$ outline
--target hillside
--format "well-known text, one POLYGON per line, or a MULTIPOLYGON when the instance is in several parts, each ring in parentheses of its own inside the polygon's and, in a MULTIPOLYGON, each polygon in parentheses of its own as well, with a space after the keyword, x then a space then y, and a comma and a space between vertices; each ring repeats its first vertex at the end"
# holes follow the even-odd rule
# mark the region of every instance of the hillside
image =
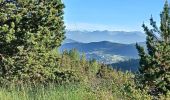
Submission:
POLYGON ((115 63, 122 61, 126 61, 130 59, 134 59, 138 58, 138 53, 136 49, 135 44, 128 44, 114 43, 106 41, 102 41, 100 42, 83 43, 77 42, 73 42, 64 44, 60 47, 60 51, 66 50, 70 50, 74 48, 75 48, 80 52, 81 52, 85 53, 88 59, 94 59, 92 58, 99 60, 97 61, 103 62, 108 64, 115 63))
POLYGON ((100 52, 104 54, 117 55, 123 56, 131 58, 137 58, 138 56, 138 54, 136 48, 134 44, 126 44, 114 43, 106 41, 102 41, 100 42, 96 42, 86 43, 82 43, 78 42, 70 43, 63 44, 60 48, 60 50, 66 50, 64 49, 70 50, 74 48, 76 48, 78 51, 87 53, 94 52, 100 52))
POLYGON ((138 71, 139 63, 139 59, 132 59, 125 61, 121 62, 117 62, 117 63, 110 64, 113 68, 118 70, 125 71, 137 72, 138 71))

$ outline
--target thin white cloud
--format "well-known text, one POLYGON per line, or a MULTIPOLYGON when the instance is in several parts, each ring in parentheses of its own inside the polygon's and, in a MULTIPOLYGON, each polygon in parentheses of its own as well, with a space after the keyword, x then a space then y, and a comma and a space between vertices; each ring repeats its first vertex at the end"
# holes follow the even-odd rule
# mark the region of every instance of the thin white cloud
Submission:
POLYGON ((66 23, 66 29, 69 30, 76 30, 87 31, 85 30, 90 31, 94 31, 98 30, 101 31, 105 30, 114 31, 141 31, 141 27, 136 27, 138 28, 134 27, 135 28, 125 26, 121 25, 123 26, 112 25, 108 25, 98 24, 84 23, 66 23))

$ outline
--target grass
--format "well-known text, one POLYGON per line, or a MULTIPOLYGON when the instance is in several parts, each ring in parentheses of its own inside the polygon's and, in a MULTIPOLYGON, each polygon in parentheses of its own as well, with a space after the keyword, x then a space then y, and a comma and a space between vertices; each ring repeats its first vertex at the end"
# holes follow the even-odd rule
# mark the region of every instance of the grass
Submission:
POLYGON ((148 95, 143 91, 136 89, 132 81, 127 78, 128 75, 122 75, 121 77, 121 73, 118 78, 115 73, 114 76, 116 77, 112 79, 114 80, 102 79, 96 79, 86 82, 74 83, 65 85, 61 85, 51 84, 47 86, 41 85, 32 86, 30 85, 19 85, 21 86, 15 85, 6 85, 9 87, 3 86, 1 86, 0 89, 0 100, 152 100, 150 96, 148 95))
POLYGON ((47 87, 42 86, 34 87, 34 88, 30 86, 15 87, 11 87, 7 89, 8 88, 0 88, 0 100, 113 100, 112 94, 106 91, 93 91, 90 89, 82 85, 65 85, 59 86, 51 85, 47 87))
POLYGON ((74 84, 72 83, 65 85, 61 85, 51 84, 46 86, 42 85, 38 85, 34 86, 30 85, 20 85, 20 86, 13 84, 15 85, 7 85, 8 87, 4 86, 6 85, 0 87, 0 100, 152 100, 152 96, 148 95, 146 91, 142 91, 136 88, 134 83, 133 78, 130 74, 126 73, 121 73, 113 72, 111 75, 115 77, 108 78, 108 76, 104 78, 92 78, 87 81, 83 81, 78 83, 75 82, 74 84))
POLYGON ((118 87, 115 85, 111 86, 112 88, 112 89, 107 86, 109 88, 104 88, 101 84, 101 86, 92 87, 94 86, 79 84, 71 84, 69 85, 62 85, 58 86, 54 85, 42 86, 43 85, 33 86, 12 86, 7 88, 3 87, 0 88, 0 100, 151 100, 150 97, 145 97, 147 96, 142 93, 138 94, 139 93, 137 90, 137 96, 135 92, 128 91, 123 87, 118 86, 118 87))

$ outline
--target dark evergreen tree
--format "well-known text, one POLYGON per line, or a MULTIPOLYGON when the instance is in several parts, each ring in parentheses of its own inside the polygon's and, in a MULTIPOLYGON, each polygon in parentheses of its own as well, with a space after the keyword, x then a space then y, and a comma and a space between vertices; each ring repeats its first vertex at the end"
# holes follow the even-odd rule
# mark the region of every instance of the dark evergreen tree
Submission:
POLYGON ((161 24, 160 28, 157 27, 155 22, 151 16, 150 23, 150 25, 154 28, 150 29, 144 24, 143 25, 144 30, 147 36, 146 41, 147 48, 147 52, 145 52, 144 48, 140 46, 137 43, 137 48, 139 53, 140 59, 140 65, 138 79, 140 80, 138 81, 142 88, 143 87, 149 87, 149 93, 154 94, 152 95, 165 94, 170 90, 170 48, 170 7, 167 1, 165 2, 164 8, 161 14, 160 13, 161 21, 160 25, 161 24))
POLYGON ((58 65, 57 61, 58 57, 57 50, 61 43, 64 39, 65 28, 63 18, 63 10, 64 6, 61 0, 1 0, 0 3, 0 73, 1 77, 11 80, 19 79, 20 80, 29 80, 36 81, 34 80, 42 81, 49 78, 54 78, 53 72, 57 70, 57 65, 58 65))

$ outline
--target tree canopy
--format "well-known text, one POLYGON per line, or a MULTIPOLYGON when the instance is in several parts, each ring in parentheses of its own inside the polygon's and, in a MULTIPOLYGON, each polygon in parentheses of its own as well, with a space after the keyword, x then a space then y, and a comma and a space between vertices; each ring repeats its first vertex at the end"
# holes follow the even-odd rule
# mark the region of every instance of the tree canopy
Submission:
POLYGON ((57 64, 56 62, 58 58, 57 49, 61 44, 61 43, 65 38, 64 33, 65 35, 65 28, 63 18, 63 14, 64 14, 63 10, 64 6, 61 0, 1 0, 0 3, 0 75, 4 78, 11 80, 19 79, 22 80, 26 79, 33 80, 42 80, 54 77, 53 72, 57 70, 57 64))
POLYGON ((170 6, 166 0, 166 2, 164 6, 164 8, 160 15, 161 24, 160 27, 161 28, 157 27, 156 23, 151 16, 150 23, 151 27, 152 25, 152 29, 149 29, 144 23, 143 26, 144 30, 147 36, 146 41, 147 48, 147 52, 145 52, 144 48, 138 45, 137 46, 140 58, 140 65, 138 79, 140 80, 139 83, 141 84, 142 88, 145 87, 149 87, 149 93, 155 95, 162 94, 166 94, 170 89, 170 47, 170 6))

